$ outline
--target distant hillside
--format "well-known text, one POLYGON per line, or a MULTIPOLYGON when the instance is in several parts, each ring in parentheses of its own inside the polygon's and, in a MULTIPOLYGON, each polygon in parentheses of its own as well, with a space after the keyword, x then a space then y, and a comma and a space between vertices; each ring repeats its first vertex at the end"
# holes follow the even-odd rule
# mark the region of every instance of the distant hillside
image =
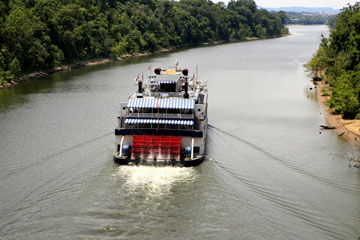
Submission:
POLYGON ((286 12, 287 18, 286 24, 300 24, 304 25, 319 24, 327 24, 332 25, 335 23, 337 15, 333 14, 326 13, 326 14, 317 13, 301 12, 286 12))
MULTIPOLYGON (((314 8, 304 7, 281 7, 279 8, 263 8, 271 11, 277 11, 296 12, 303 12, 318 13, 323 12, 333 14, 337 14, 341 11, 339 9, 335 9, 327 7, 318 7, 314 8)), ((258 8, 262 8, 264 7, 260 7, 258 8)))

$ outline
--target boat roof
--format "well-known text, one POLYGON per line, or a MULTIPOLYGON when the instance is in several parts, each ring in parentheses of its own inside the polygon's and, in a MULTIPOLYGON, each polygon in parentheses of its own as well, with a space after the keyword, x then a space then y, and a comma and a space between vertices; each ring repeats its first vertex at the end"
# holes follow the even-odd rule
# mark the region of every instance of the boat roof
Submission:
POLYGON ((127 103, 127 108, 149 108, 172 109, 193 110, 195 107, 195 100, 193 99, 175 98, 171 98, 161 99, 153 97, 148 97, 150 98, 130 98, 128 104, 127 103))

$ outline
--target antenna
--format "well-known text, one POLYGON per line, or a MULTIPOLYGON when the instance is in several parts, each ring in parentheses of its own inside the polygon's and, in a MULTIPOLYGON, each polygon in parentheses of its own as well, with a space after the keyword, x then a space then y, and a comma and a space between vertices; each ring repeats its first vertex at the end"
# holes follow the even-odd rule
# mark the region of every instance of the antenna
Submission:
POLYGON ((196 65, 196 82, 198 78, 198 65, 196 65))

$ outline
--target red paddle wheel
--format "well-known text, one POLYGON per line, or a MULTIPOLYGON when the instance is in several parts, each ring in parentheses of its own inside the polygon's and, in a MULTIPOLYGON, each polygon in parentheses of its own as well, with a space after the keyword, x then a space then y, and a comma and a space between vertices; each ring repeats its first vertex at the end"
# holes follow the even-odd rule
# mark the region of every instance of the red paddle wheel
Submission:
POLYGON ((133 135, 132 151, 131 158, 134 159, 150 159, 173 160, 180 160, 181 146, 181 136, 158 136, 150 135, 152 136, 144 135, 133 135))

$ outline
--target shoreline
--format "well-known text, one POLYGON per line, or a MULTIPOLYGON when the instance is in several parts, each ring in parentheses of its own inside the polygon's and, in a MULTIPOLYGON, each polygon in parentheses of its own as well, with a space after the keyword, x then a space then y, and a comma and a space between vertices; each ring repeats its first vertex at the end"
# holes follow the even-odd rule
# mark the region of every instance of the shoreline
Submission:
POLYGON ((131 58, 139 57, 144 56, 148 56, 154 54, 167 52, 175 50, 177 48, 165 48, 167 49, 162 49, 156 52, 151 52, 130 54, 126 54, 121 56, 117 58, 98 58, 87 60, 81 61, 81 62, 68 65, 59 66, 52 69, 30 73, 14 79, 9 82, 2 84, 0 84, 0 90, 8 88, 19 84, 26 81, 30 80, 34 78, 38 78, 46 76, 57 72, 66 71, 70 71, 73 69, 78 69, 83 67, 92 66, 103 64, 111 62, 116 62, 131 58))
POLYGON ((342 137, 350 143, 356 146, 356 147, 360 147, 360 120, 352 119, 354 120, 349 120, 343 119, 341 115, 335 115, 331 112, 326 103, 330 96, 323 96, 322 90, 329 86, 322 81, 314 83, 316 88, 316 92, 317 98, 319 102, 325 113, 325 118, 329 125, 335 127, 335 131, 336 131, 339 137, 342 137))
POLYGON ((288 34, 275 37, 263 38, 246 38, 243 40, 218 41, 210 43, 203 43, 197 46, 186 45, 175 47, 165 48, 155 52, 150 52, 129 54, 125 54, 119 57, 115 58, 98 58, 87 60, 82 61, 79 63, 77 63, 61 66, 56 67, 52 69, 41 71, 33 72, 14 79, 9 82, 0 85, 0 90, 15 86, 23 82, 30 80, 34 78, 38 78, 46 76, 57 72, 64 71, 71 71, 72 69, 76 69, 88 66, 91 66, 103 64, 111 62, 116 62, 131 58, 139 57, 144 56, 149 56, 155 54, 169 52, 178 49, 191 47, 206 46, 210 46, 222 44, 226 43, 243 42, 262 40, 277 38, 285 37, 291 35, 289 32, 288 34))

